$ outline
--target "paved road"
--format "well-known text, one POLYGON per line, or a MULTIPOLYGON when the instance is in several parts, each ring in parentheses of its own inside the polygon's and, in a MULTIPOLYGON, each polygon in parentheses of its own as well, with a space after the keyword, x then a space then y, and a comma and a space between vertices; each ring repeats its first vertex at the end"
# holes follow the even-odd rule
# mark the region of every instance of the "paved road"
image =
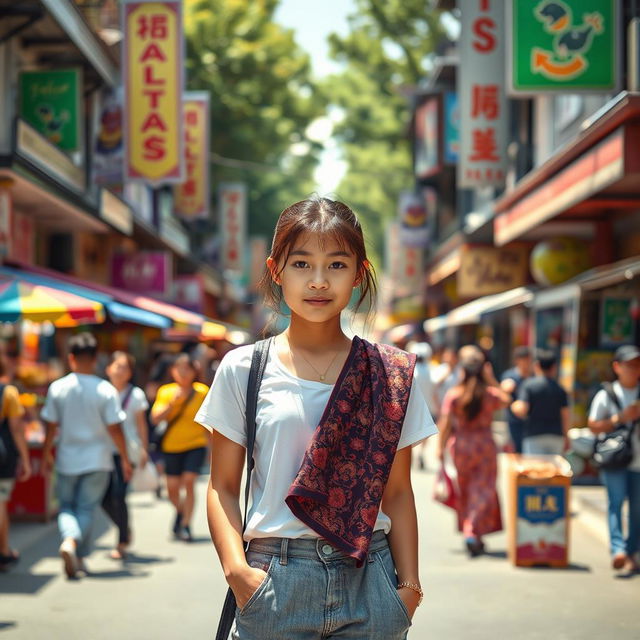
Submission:
MULTIPOLYGON (((201 482, 198 515, 194 527, 196 542, 190 545, 171 541, 167 535, 172 513, 168 503, 147 495, 132 496, 136 554, 124 565, 113 562, 106 556, 114 535, 103 520, 95 551, 88 564, 94 575, 80 582, 70 582, 62 577, 54 527, 37 530, 42 537, 24 552, 22 565, 0 577, 0 638, 33 640, 190 639, 210 638, 226 589, 207 531, 203 507, 204 486, 201 482)), ((605 547, 581 513, 574 518, 572 529, 572 565, 568 570, 516 569, 505 560, 505 535, 497 534, 487 539, 490 555, 469 561, 455 532, 453 513, 431 501, 432 473, 416 472, 414 481, 419 510, 421 533, 421 573, 426 595, 414 621, 410 639, 480 640, 515 637, 526 640, 600 639, 607 636, 622 640, 640 638, 640 577, 616 578, 610 571, 605 547)))

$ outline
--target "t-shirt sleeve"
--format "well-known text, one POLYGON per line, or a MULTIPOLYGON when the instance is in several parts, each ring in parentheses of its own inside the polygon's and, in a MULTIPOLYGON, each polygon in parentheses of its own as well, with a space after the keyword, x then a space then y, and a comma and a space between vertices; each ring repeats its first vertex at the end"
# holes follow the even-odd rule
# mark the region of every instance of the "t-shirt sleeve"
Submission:
POLYGON ((589 415, 589 420, 599 421, 611 417, 612 413, 610 406, 610 402, 606 392, 604 389, 600 389, 594 397, 590 406, 589 415))
POLYGON ((569 404, 568 399, 568 395, 567 391, 563 388, 561 386, 561 405, 560 403, 561 408, 569 407, 568 406, 569 404))
POLYGON ((172 390, 170 385, 164 385, 159 388, 152 408, 152 412, 160 412, 167 408, 174 396, 174 392, 172 390))
POLYGON ((121 423, 126 419, 126 414, 122 408, 118 392, 110 383, 105 382, 100 388, 100 392, 103 397, 103 400, 101 410, 101 416, 105 424, 109 425, 121 423))
POLYGON ((245 402, 246 390, 244 390, 240 381, 245 376, 239 376, 238 354, 231 352, 224 357, 219 366, 212 384, 202 404, 195 417, 195 421, 202 425, 211 432, 214 430, 236 443, 246 447, 245 402))
POLYGON ((52 383, 48 389, 44 405, 40 413, 41 419, 51 423, 60 423, 60 418, 55 396, 55 383, 52 383))
POLYGON ((14 418, 21 417, 25 412, 24 408, 21 404, 19 398, 19 393, 16 387, 8 384, 5 388, 3 396, 3 415, 7 418, 14 418))
POLYGON ((429 411, 427 404, 414 376, 411 389, 405 418, 398 446, 398 450, 411 446, 439 432, 429 411))
POLYGON ((141 388, 136 387, 132 390, 130 402, 131 409, 134 414, 148 409, 149 405, 148 401, 144 392, 141 388))

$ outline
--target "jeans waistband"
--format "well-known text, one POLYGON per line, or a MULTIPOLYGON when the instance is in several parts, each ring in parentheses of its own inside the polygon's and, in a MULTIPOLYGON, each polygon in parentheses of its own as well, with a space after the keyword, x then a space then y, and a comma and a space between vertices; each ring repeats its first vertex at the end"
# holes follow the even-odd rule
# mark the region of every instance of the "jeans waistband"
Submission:
MULTIPOLYGON (((335 560, 351 558, 346 552, 337 548, 323 538, 289 538, 270 537, 266 538, 256 538, 250 541, 248 551, 280 556, 282 562, 289 557, 309 558, 327 560, 335 560)), ((369 549, 369 553, 380 551, 388 547, 387 535, 381 529, 373 533, 369 549)))

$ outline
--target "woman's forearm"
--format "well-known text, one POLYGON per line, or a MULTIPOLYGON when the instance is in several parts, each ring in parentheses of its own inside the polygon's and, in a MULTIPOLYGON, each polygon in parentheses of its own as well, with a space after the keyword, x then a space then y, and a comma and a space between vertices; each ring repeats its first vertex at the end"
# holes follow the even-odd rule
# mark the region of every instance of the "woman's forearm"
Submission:
POLYGON ((389 544, 399 581, 419 584, 418 565, 418 530, 414 496, 411 487, 399 493, 386 501, 383 507, 384 512, 391 520, 392 526, 388 536, 389 544))
POLYGON ((247 567, 242 536, 242 518, 239 503, 239 495, 223 489, 215 490, 210 480, 207 492, 207 515, 210 534, 220 560, 225 576, 228 580, 247 567))

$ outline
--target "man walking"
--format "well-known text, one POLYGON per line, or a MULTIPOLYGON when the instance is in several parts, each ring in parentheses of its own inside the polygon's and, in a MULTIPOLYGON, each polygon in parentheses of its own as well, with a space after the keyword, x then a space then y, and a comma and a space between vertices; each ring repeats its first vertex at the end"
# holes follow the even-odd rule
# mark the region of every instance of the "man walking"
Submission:
POLYGON ((525 421, 523 429, 523 454, 552 454, 561 455, 565 447, 565 438, 570 425, 570 417, 567 392, 556 382, 557 370, 557 360, 554 352, 540 349, 536 353, 536 359, 534 365, 534 377, 529 378, 523 382, 518 394, 518 399, 510 407, 514 414, 525 421))
MULTIPOLYGON (((515 348, 513 354, 514 366, 503 373, 501 380, 501 388, 512 396, 513 401, 518 399, 519 390, 522 384, 531 374, 531 353, 529 348, 525 346, 520 346, 515 348)), ((507 418, 510 435, 513 446, 514 452, 520 454, 522 453, 522 445, 524 421, 513 413, 509 407, 507 410, 507 418)))
POLYGON ((96 510, 102 501, 113 465, 111 441, 115 443, 121 458, 123 475, 128 481, 132 471, 120 423, 125 419, 117 390, 109 383, 94 374, 97 356, 97 341, 92 334, 85 332, 74 336, 68 342, 68 357, 71 373, 50 385, 41 415, 46 424, 46 435, 43 451, 44 472, 50 472, 54 464, 52 449, 55 433, 59 429, 55 464, 57 471, 56 491, 60 506, 58 525, 62 541, 59 552, 63 560, 65 572, 70 579, 76 577, 78 572, 87 572, 83 559, 88 555, 91 539, 91 528, 96 510))

